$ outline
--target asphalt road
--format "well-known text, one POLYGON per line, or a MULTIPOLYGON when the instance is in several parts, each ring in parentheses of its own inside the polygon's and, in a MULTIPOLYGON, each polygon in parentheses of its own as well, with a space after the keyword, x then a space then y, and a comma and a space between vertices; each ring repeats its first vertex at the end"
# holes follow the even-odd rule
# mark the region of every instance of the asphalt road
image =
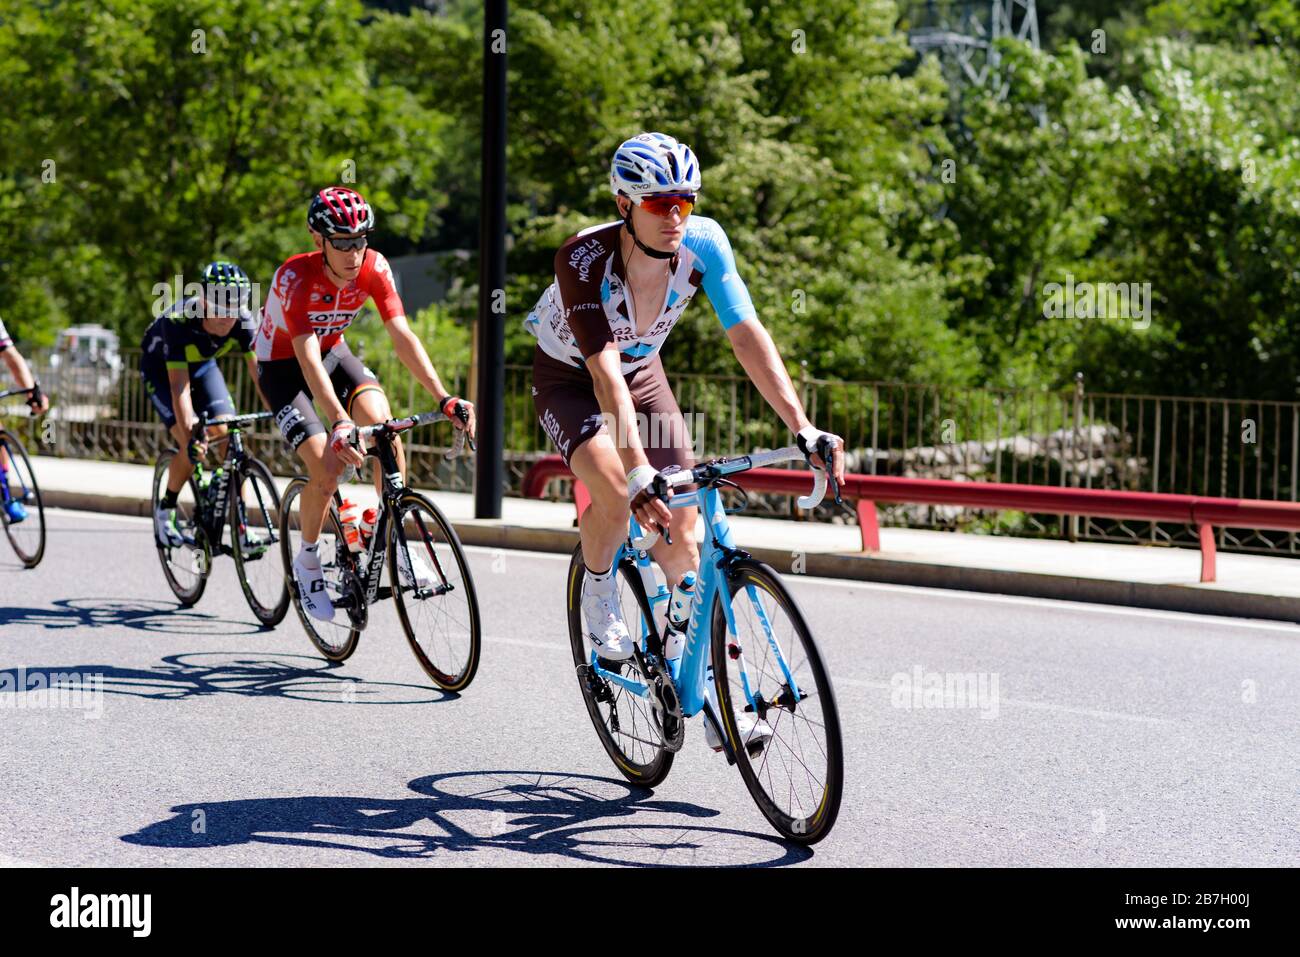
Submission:
POLYGON ((484 617, 484 658, 476 681, 458 698, 431 689, 404 642, 391 603, 381 604, 353 659, 333 668, 316 656, 292 613, 276 631, 262 631, 246 608, 229 559, 218 559, 208 591, 195 609, 179 610, 162 578, 146 520, 52 510, 47 558, 36 571, 23 571, 0 542, 0 864, 83 865, 647 865, 1282 866, 1300 860, 1297 744, 1300 727, 1300 626, 793 577, 797 594, 832 668, 846 737, 846 795, 836 830, 811 851, 778 842, 753 804, 738 774, 705 747, 697 720, 668 780, 651 794, 627 786, 607 759, 586 716, 571 668, 563 617, 564 556, 470 549, 484 617), (103 694, 89 709, 24 707, 3 689, 36 672, 102 674, 103 694), (975 707, 905 707, 926 701, 895 693, 902 683, 937 674, 982 674, 989 694, 975 707))

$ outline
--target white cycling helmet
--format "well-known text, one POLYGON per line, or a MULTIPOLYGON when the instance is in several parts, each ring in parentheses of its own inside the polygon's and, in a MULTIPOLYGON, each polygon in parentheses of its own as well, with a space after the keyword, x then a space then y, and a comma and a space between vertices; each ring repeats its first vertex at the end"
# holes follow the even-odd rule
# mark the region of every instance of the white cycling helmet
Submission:
POLYGON ((644 196, 659 193, 696 193, 701 185, 699 162, 691 149, 671 136, 655 132, 646 132, 638 135, 622 143, 616 152, 611 163, 610 184, 614 196, 625 195, 635 201, 644 196))

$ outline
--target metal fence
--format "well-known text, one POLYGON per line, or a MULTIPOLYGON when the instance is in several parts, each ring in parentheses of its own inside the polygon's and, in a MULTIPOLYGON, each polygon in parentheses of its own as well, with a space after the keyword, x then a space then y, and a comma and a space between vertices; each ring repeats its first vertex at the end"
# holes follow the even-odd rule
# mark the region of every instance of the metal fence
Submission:
MULTIPOLYGON (((967 388, 884 382, 841 382, 801 376, 795 381, 813 422, 846 438, 849 471, 972 481, 995 481, 1297 501, 1300 402, 1088 393, 1081 378, 1068 390, 967 388)), ((33 441, 47 453, 149 463, 169 441, 151 409, 138 369, 139 350, 125 352, 120 373, 97 369, 52 370, 39 357, 35 365, 57 404, 48 421, 33 429, 33 441)), ((700 456, 735 454, 787 444, 791 438, 746 376, 681 374, 669 377, 700 456)), ((881 508, 883 524, 1115 541, 1197 545, 1195 531, 1182 526, 983 511, 939 506, 898 505, 881 508)), ((518 494, 523 474, 532 462, 553 451, 536 417, 531 396, 531 366, 506 366, 504 399, 507 494, 518 494)), ((472 466, 465 460, 449 465, 441 458, 448 432, 435 426, 406 442, 414 478, 427 487, 464 491, 472 489, 472 466)), ((366 359, 385 384, 396 414, 429 408, 429 399, 390 353, 366 359)), ((1300 554, 1296 534, 1224 529, 1218 545, 1226 550, 1300 554)), ((240 410, 261 408, 244 362, 222 360, 229 386, 240 410)), ((255 432, 258 454, 283 475, 296 471, 295 461, 273 429, 255 432)), ((766 496, 752 499, 752 511, 799 518, 790 497, 766 496)), ((463 395, 467 391, 465 370, 441 370, 446 386, 463 395)))

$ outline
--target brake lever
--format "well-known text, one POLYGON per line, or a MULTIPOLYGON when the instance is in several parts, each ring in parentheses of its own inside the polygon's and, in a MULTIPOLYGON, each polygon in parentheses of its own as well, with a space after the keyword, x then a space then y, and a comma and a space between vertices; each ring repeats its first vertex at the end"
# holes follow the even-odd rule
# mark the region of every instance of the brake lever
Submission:
MULTIPOLYGON (((653 497, 658 499, 667 505, 669 487, 667 482, 660 474, 656 474, 655 478, 651 485, 653 492, 653 497)), ((653 523, 653 527, 657 529, 667 545, 672 546, 673 542, 668 529, 657 523, 653 523)))
POLYGON ((833 470, 834 458, 832 453, 837 446, 828 441, 821 443, 818 453, 822 458, 828 486, 831 492, 835 505, 847 514, 857 517, 854 509, 843 500, 840 483, 836 480, 833 470))

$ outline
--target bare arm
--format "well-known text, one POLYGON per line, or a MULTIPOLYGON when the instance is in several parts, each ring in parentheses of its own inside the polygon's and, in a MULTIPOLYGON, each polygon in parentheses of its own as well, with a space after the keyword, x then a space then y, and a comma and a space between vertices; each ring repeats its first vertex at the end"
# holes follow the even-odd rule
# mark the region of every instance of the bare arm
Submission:
MULTIPOLYGON (((352 421, 336 397, 333 386, 323 365, 319 341, 314 333, 306 333, 293 337, 293 348, 314 400, 325 410, 329 433, 340 420, 352 421)), ((366 460, 360 451, 346 446, 337 456, 346 464, 360 466, 366 460)))
POLYGON ((12 346, 0 352, 0 356, 4 361, 8 368, 19 389, 30 389, 34 384, 35 380, 26 361, 16 348, 12 346))
POLYGON ((648 465, 648 460, 641 442, 636 420, 634 404, 621 370, 620 354, 612 349, 606 349, 591 356, 585 361, 593 379, 595 395, 608 426, 625 473, 639 466, 648 465))
MULTIPOLYGON (((385 324, 399 359, 421 385, 439 404, 450 395, 438 376, 423 344, 411 328, 405 316, 396 316, 385 324)), ((472 405, 465 403, 471 406, 467 423, 454 422, 457 428, 465 428, 472 437, 475 433, 475 418, 472 405)))
MULTIPOLYGON (((612 438, 625 473, 630 475, 635 468, 650 467, 637 426, 635 407, 621 370, 620 354, 615 349, 604 349, 585 360, 591 373, 596 397, 607 424, 612 430, 612 438)), ((671 519, 671 514, 666 504, 656 498, 648 498, 647 493, 642 493, 633 504, 636 518, 643 528, 649 528, 656 524, 666 529, 671 519)))
POLYGON ((295 354, 314 400, 324 410, 327 423, 331 428, 338 421, 349 417, 337 398, 331 381, 324 367, 318 338, 312 332, 293 337, 292 343, 295 354))
MULTIPOLYGON (((0 356, 8 367, 19 389, 30 389, 37 383, 23 355, 15 348, 11 346, 0 352, 0 356)), ((44 413, 49 407, 49 397, 42 392, 37 403, 29 402, 33 415, 44 413)))
MULTIPOLYGON (((749 319, 728 329, 727 333, 736 357, 764 398, 791 431, 797 433, 812 424, 808 418, 774 342, 765 327, 756 319, 749 319)), ((837 481, 843 481, 843 450, 834 455, 833 471, 837 481)))
POLYGON ((190 379, 187 368, 168 368, 168 377, 172 400, 172 406, 176 419, 177 425, 188 435, 192 434, 193 429, 197 422, 197 417, 194 412, 191 399, 190 379))
POLYGON ((258 367, 255 355, 250 353, 245 356, 248 369, 258 395, 265 409, 271 412, 275 412, 265 394, 261 389, 260 382, 258 375, 258 367))

